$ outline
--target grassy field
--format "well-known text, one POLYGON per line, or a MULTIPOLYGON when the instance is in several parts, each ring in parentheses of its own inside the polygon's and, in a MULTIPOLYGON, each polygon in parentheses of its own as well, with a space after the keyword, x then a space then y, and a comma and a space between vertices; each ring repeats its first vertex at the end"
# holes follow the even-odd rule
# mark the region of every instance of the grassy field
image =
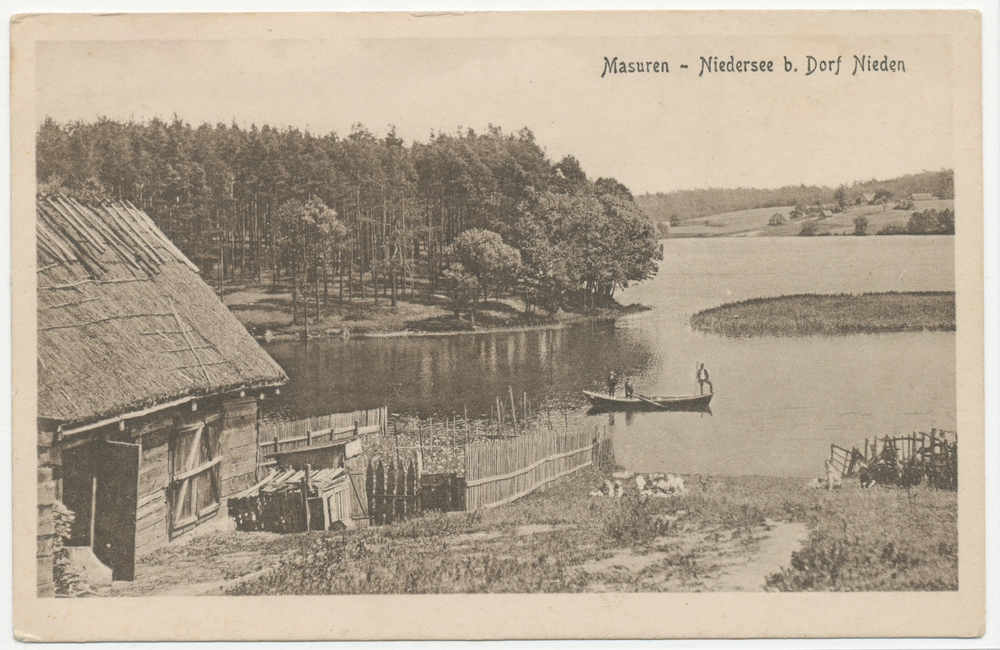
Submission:
POLYGON ((681 221, 679 226, 670 227, 670 236, 728 236, 766 228, 769 220, 773 214, 780 213, 786 216, 795 206, 786 206, 731 212, 681 221))
POLYGON ((752 299, 726 304, 697 313, 690 319, 693 329, 713 332, 729 336, 793 336, 823 334, 829 335, 916 331, 956 331, 955 292, 926 292, 902 293, 881 293, 822 295, 811 294, 752 299))
POLYGON ((778 590, 884 590, 957 589, 957 503, 955 493, 922 488, 908 492, 889 488, 860 489, 855 482, 833 492, 803 489, 801 479, 687 476, 688 494, 665 499, 642 499, 632 483, 621 500, 587 496, 606 477, 587 469, 548 490, 495 510, 452 514, 431 514, 400 524, 345 532, 301 534, 301 548, 285 555, 275 572, 233 587, 227 594, 363 594, 689 591, 778 590), (790 547, 781 540, 797 529, 804 532, 790 547), (784 559, 762 563, 759 558, 775 552, 784 559))
POLYGON ((874 235, 887 225, 905 225, 913 213, 932 209, 937 210, 954 209, 954 200, 916 201, 912 210, 894 210, 891 203, 884 211, 881 205, 849 206, 847 210, 824 219, 803 219, 791 220, 780 226, 769 226, 768 221, 777 212, 787 219, 794 206, 766 208, 725 213, 681 221, 680 225, 670 228, 670 237, 695 236, 762 236, 767 237, 798 236, 805 221, 815 222, 818 234, 843 235, 853 234, 855 227, 853 221, 858 216, 865 216, 869 222, 868 233, 874 235))
POLYGON ((809 511, 811 535, 804 548, 793 554, 791 566, 767 579, 768 588, 781 591, 923 591, 958 590, 957 493, 930 489, 907 490, 875 487, 867 490, 855 489, 834 491, 826 503, 814 505, 809 511))

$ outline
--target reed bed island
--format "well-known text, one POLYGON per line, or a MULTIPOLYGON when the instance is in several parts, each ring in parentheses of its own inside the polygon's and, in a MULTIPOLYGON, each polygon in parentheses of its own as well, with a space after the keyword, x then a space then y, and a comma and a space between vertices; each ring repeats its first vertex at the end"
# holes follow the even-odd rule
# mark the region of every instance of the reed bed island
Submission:
POLYGON ((731 337, 772 336, 838 335, 922 331, 956 331, 955 292, 887 292, 876 293, 823 295, 819 294, 805 294, 753 299, 730 303, 696 313, 691 319, 691 326, 697 330, 713 332, 731 337))

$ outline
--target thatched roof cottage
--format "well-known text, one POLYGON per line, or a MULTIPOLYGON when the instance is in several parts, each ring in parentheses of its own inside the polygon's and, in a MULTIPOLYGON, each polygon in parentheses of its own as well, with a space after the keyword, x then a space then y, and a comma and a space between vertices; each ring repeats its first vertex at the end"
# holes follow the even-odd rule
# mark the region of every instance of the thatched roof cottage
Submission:
POLYGON ((51 546, 51 525, 45 522, 47 503, 59 498, 75 514, 70 545, 91 547, 98 558, 113 569, 115 579, 132 579, 135 556, 225 514, 225 498, 255 483, 257 402, 263 390, 281 385, 288 378, 198 276, 197 269, 142 212, 127 201, 85 205, 64 196, 39 196, 36 201, 39 473, 39 592, 51 591, 51 560, 44 555, 51 546))

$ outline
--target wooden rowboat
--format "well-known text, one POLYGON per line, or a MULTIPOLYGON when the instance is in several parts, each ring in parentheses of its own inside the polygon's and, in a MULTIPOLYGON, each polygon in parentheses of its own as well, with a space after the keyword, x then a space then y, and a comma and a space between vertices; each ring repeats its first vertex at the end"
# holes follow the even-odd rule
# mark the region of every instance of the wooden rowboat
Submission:
POLYGON ((713 394, 682 396, 656 396, 648 397, 644 396, 628 398, 622 397, 614 397, 589 391, 582 391, 595 410, 606 411, 684 411, 703 412, 708 410, 713 394))

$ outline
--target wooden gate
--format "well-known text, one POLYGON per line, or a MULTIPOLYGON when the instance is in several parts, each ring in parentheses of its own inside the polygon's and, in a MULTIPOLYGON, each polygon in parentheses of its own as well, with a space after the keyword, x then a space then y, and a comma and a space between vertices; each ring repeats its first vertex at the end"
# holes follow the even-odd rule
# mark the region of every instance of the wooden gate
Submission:
POLYGON ((465 480, 456 473, 444 473, 442 474, 423 474, 420 478, 419 492, 420 496, 419 504, 422 511, 435 510, 444 512, 465 511, 465 480))
POLYGON ((366 492, 368 504, 369 521, 370 525, 383 525, 401 521, 420 513, 420 499, 419 490, 420 478, 416 467, 412 461, 405 468, 402 462, 398 466, 392 460, 386 468, 380 460, 376 467, 369 462, 366 474, 366 492))

